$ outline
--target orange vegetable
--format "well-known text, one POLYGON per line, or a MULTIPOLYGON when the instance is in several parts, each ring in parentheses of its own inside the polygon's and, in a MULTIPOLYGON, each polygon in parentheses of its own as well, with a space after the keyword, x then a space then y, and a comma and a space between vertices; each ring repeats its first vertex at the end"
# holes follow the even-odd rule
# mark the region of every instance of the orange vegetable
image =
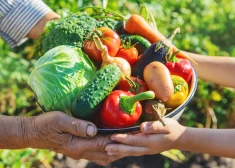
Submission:
MULTIPOLYGON (((130 34, 134 34, 139 35, 145 38, 151 42, 152 44, 157 42, 166 38, 162 33, 157 30, 154 30, 142 16, 136 14, 132 14, 131 16, 126 22, 124 27, 125 31, 129 33, 130 34)), ((184 52, 178 50, 176 46, 172 45, 172 49, 173 53, 179 51, 177 54, 176 56, 178 57, 185 58, 191 61, 195 64, 198 64, 184 52)))

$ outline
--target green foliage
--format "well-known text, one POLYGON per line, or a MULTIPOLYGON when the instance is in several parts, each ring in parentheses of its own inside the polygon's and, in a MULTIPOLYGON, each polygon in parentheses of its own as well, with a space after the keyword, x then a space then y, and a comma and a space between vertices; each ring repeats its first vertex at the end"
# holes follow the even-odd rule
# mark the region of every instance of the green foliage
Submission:
MULTIPOLYGON (((235 56, 235 9, 235 4, 234 0, 225 0, 221 1, 215 0, 166 0, 162 1, 151 0, 147 1, 143 0, 111 0, 107 1, 69 0, 46 0, 45 2, 55 11, 63 17, 67 16, 70 11, 74 12, 80 7, 95 5, 102 7, 106 7, 118 11, 127 16, 131 13, 140 13, 140 9, 141 5, 145 5, 152 11, 158 29, 166 36, 177 27, 181 27, 181 33, 176 36, 173 43, 181 49, 202 54, 213 55, 235 56)), ((34 95, 29 88, 27 83, 28 77, 36 59, 33 55, 35 48, 35 44, 31 40, 16 50, 12 51, 4 41, 0 38, 0 113, 6 115, 36 115, 41 113, 40 108, 36 105, 34 95)), ((184 125, 196 127, 210 127, 216 121, 212 120, 214 113, 210 113, 212 108, 217 120, 217 127, 221 128, 233 126, 229 124, 233 113, 235 113, 234 106, 235 103, 234 90, 199 80, 198 88, 195 96, 186 109, 180 121, 184 125)), ((0 152, 0 167, 13 167, 20 163, 15 160, 25 157, 30 159, 29 165, 37 160, 43 160, 44 157, 48 164, 51 160, 49 156, 53 157, 49 151, 44 151, 28 149, 25 150, 0 152)), ((166 160, 166 167, 169 167, 169 161, 166 160)))
POLYGON ((23 51, 17 54, 17 53, 11 51, 7 45, 3 43, 2 39, 0 42, 0 46, 2 46, 3 50, 0 50, 0 70, 1 68, 0 83, 1 87, 0 94, 0 110, 1 114, 12 115, 23 115, 27 112, 28 113, 32 113, 36 112, 35 110, 36 108, 38 112, 38 110, 35 105, 36 104, 31 102, 34 100, 34 96, 27 84, 27 79, 28 81, 30 67, 31 67, 33 62, 30 62, 21 56, 25 54, 25 52, 23 51))
POLYGON ((161 154, 164 156, 165 156, 177 162, 181 163, 182 162, 186 159, 184 154, 180 151, 175 149, 170 149, 172 150, 162 152, 161 154))
POLYGON ((34 163, 35 165, 35 161, 39 161, 39 163, 36 164, 39 164, 43 164, 47 166, 53 159, 56 153, 45 150, 27 149, 23 150, 0 150, 0 168, 31 168, 34 163))

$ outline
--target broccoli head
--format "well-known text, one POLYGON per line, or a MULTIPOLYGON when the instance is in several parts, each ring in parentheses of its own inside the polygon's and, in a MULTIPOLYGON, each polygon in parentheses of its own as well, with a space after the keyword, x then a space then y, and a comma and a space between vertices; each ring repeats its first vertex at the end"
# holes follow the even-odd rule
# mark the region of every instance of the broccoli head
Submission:
POLYGON ((46 31, 43 35, 39 42, 39 45, 37 49, 37 55, 41 55, 48 51, 49 50, 60 45, 67 45, 74 46, 80 48, 83 46, 85 39, 90 31, 91 31, 96 28, 104 26, 111 28, 113 28, 115 23, 115 21, 108 20, 102 21, 101 22, 90 16, 83 14, 71 14, 65 18, 57 21, 53 21, 47 26, 47 30, 46 31))

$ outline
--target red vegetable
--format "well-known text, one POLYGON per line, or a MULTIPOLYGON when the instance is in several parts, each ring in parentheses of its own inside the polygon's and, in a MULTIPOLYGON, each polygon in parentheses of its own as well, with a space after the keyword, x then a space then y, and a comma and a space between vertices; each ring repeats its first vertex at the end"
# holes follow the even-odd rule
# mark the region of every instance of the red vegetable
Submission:
POLYGON ((117 53, 120 46, 121 42, 119 35, 113 30, 109 28, 105 27, 100 27, 102 28, 98 28, 91 33, 88 38, 89 39, 85 41, 84 46, 84 52, 94 61, 101 63, 102 61, 101 51, 97 49, 97 48, 93 39, 94 34, 96 34, 100 39, 103 45, 107 46, 108 50, 108 54, 113 57, 116 56, 117 53))
POLYGON ((121 90, 125 91, 129 91, 134 94, 136 94, 147 91, 148 90, 147 86, 143 80, 137 77, 129 77, 131 78, 126 78, 126 80, 121 80, 118 85, 118 89, 121 90))
POLYGON ((172 60, 171 58, 170 61, 169 61, 165 64, 166 66, 169 70, 171 75, 176 75, 181 77, 188 83, 189 83, 192 76, 193 70, 192 66, 189 60, 181 58, 176 58, 174 55, 172 60))
POLYGON ((126 59, 129 63, 130 65, 134 64, 138 57, 138 51, 134 46, 136 45, 131 45, 131 42, 129 38, 129 41, 127 41, 123 40, 121 45, 116 55, 118 57, 120 57, 126 59))
POLYGON ((115 90, 107 97, 102 107, 100 115, 101 119, 101 123, 102 123, 104 128, 122 128, 126 127, 131 126, 136 123, 142 113, 142 107, 139 101, 142 100, 149 99, 153 99, 155 96, 154 92, 150 91, 145 92, 135 95, 132 94, 132 93, 120 90, 115 90))

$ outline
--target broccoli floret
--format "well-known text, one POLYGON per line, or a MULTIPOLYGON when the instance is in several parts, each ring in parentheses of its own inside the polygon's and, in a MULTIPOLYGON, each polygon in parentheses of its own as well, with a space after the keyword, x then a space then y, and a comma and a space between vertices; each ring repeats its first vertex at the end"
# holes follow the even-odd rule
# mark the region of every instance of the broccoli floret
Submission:
POLYGON ((41 43, 41 47, 42 53, 44 53, 49 50, 57 46, 62 45, 66 45, 75 46, 81 48, 86 37, 89 32, 98 26, 99 22, 95 19, 86 15, 77 15, 73 14, 59 21, 52 23, 48 28, 47 32, 43 37, 41 43))

